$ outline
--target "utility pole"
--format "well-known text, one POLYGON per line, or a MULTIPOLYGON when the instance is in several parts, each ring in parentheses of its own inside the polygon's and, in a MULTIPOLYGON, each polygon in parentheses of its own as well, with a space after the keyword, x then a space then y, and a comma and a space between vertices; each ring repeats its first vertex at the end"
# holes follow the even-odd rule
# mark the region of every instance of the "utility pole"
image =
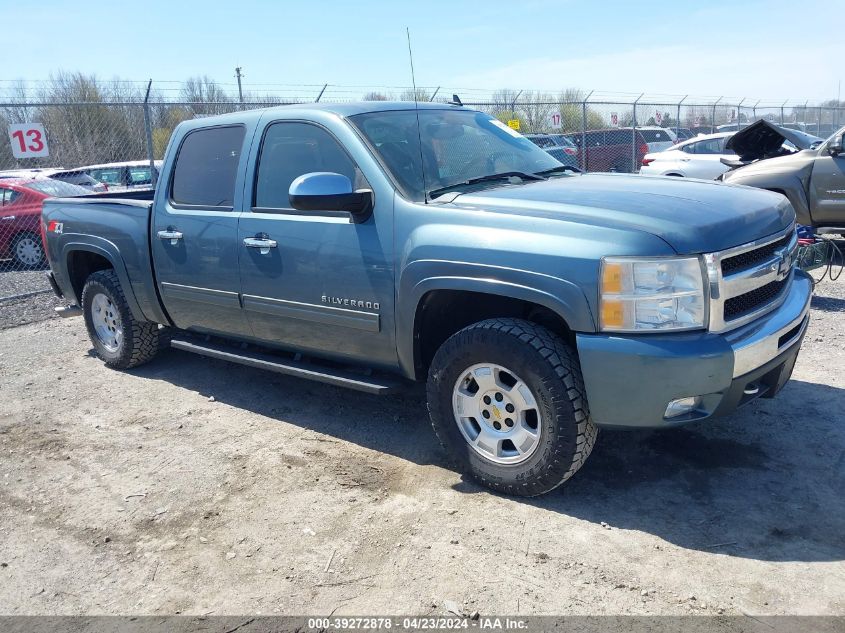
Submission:
POLYGON ((242 83, 241 80, 244 75, 242 73, 242 67, 238 66, 235 69, 238 86, 239 99, 240 103, 243 103, 242 83))

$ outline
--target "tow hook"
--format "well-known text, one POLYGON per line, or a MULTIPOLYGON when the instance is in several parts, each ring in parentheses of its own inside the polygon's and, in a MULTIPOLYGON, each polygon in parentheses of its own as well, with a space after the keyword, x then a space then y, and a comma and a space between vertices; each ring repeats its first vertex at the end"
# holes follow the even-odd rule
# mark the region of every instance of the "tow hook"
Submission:
POLYGON ((82 310, 79 306, 73 305, 69 305, 67 306, 54 308, 57 315, 63 318, 69 318, 83 315, 82 314, 82 310))

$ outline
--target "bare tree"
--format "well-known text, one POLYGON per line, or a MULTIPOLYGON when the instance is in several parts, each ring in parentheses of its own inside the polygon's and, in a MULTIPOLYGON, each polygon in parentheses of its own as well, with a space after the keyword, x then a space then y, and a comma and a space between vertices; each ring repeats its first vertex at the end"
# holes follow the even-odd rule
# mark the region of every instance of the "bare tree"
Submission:
POLYGON ((181 91, 181 100, 190 104, 190 108, 195 116, 205 116, 226 113, 235 111, 237 107, 230 96, 217 84, 207 76, 189 77, 183 85, 181 91))
POLYGON ((558 105, 553 94, 538 92, 533 93, 529 92, 521 97, 520 104, 517 110, 517 116, 522 119, 524 126, 521 126, 521 131, 526 132, 546 132, 549 128, 549 120, 552 113, 558 110, 558 105))
POLYGON ((399 96, 399 101, 413 101, 426 102, 430 100, 432 95, 424 88, 418 86, 415 92, 413 88, 408 88, 402 91, 399 96))

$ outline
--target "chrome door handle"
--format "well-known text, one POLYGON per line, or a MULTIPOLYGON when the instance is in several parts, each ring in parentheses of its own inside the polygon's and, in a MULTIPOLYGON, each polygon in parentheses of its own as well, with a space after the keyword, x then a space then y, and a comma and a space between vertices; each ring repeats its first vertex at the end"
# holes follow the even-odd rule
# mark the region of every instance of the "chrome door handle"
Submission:
POLYGON ((277 247, 277 243, 275 240, 264 238, 245 238, 243 241, 244 245, 250 248, 257 248, 262 255, 268 254, 270 249, 277 247))
POLYGON ((13 215, 11 216, 6 216, 2 218, 2 220, 7 221, 15 220, 16 218, 17 217, 13 215))
POLYGON ((183 238, 183 234, 178 231, 167 229, 169 230, 162 230, 158 231, 157 235, 160 239, 165 240, 170 240, 170 245, 177 245, 178 241, 183 238))

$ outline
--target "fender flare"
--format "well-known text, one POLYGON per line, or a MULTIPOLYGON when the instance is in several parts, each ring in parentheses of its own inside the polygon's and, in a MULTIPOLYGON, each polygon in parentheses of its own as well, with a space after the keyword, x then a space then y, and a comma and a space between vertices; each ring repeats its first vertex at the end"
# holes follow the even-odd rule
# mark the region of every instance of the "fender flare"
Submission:
MULTIPOLYGON (((85 236, 88 241, 71 241, 63 244, 61 252, 61 261, 64 269, 70 272, 68 265, 69 258, 72 253, 82 251, 93 253, 101 256, 110 262, 118 277, 125 297, 133 317, 141 322, 147 320, 138 303, 123 260, 116 246, 107 240, 94 236, 85 236)), ((77 304, 81 306, 82 296, 77 298, 77 304)), ((72 288, 69 277, 68 286, 72 288)))
POLYGON ((444 261, 417 262, 406 269, 399 282, 399 300, 396 313, 397 350, 400 367, 406 376, 415 378, 415 344, 416 318, 419 305, 425 295, 432 291, 443 290, 474 292, 522 300, 546 307, 561 317, 573 331, 595 331, 595 323, 590 305, 582 289, 573 283, 563 279, 528 271, 498 268, 492 266, 444 261), (426 273, 418 276, 414 273, 426 273))

